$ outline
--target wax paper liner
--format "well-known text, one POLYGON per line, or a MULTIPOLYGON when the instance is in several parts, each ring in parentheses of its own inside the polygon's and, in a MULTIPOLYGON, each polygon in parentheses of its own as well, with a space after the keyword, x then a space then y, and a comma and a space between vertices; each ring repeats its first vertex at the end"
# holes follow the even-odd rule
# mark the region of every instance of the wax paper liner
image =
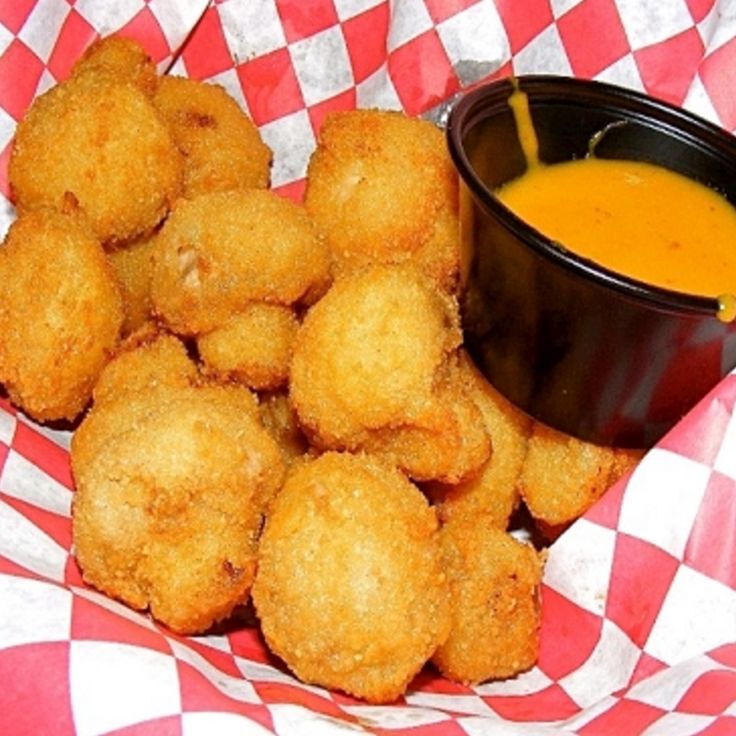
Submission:
MULTIPOLYGON (((539 665, 517 679, 470 688, 447 682, 427 667, 397 704, 378 707, 298 682, 267 651, 254 624, 243 622, 217 636, 181 638, 160 629, 147 618, 85 587, 71 553, 70 510, 73 488, 68 459, 69 433, 37 426, 0 398, 0 734, 178 734, 443 734, 736 734, 736 374, 729 374, 644 459, 631 476, 615 486, 551 547, 542 591, 543 619, 539 665)), ((220 82, 244 106, 275 153, 273 184, 284 196, 300 197, 306 164, 323 116, 331 109, 380 106, 441 119, 447 101, 470 85, 511 73, 551 72, 600 79, 639 89, 689 108, 733 131, 736 127, 736 10, 731 2, 672 0, 667 3, 626 0, 532 0, 528 2, 461 0, 324 0, 227 0, 223 2, 0 0, 0 190, 3 194, 2 230, 12 221, 5 170, 15 124, 35 96, 66 76, 74 60, 94 37, 119 31, 140 39, 164 71, 220 82)))

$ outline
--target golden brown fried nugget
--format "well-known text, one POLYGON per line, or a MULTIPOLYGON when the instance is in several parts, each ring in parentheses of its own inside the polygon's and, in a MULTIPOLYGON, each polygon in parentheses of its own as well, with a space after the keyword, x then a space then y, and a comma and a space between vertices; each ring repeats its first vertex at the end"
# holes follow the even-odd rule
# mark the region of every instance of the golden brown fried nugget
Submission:
POLYGON ((199 379, 196 363, 190 358, 184 344, 175 336, 162 332, 155 324, 147 323, 119 344, 114 354, 100 374, 93 392, 93 397, 96 404, 118 399, 128 395, 132 396, 143 395, 148 390, 164 384, 182 387, 192 385, 199 379))
POLYGON ((291 369, 291 396, 301 421, 325 447, 341 445, 355 446, 368 430, 416 422, 431 402, 434 385, 442 367, 461 339, 456 302, 435 290, 416 270, 405 267, 377 266, 335 283, 325 296, 309 310, 297 334, 291 369))
POLYGON ((97 237, 105 244, 128 240, 150 231, 165 215, 182 188, 183 162, 166 126, 146 95, 133 83, 111 82, 108 75, 91 73, 73 76, 37 98, 17 128, 9 164, 9 179, 14 202, 21 213, 45 206, 61 209, 78 208, 87 216, 97 237))
POLYGON ((440 519, 446 520, 457 514, 467 515, 471 518, 481 513, 494 520, 498 528, 506 529, 510 518, 520 500, 518 484, 526 453, 527 440, 531 431, 532 421, 496 391, 478 371, 467 354, 463 352, 460 357, 459 370, 472 400, 480 410, 486 430, 491 439, 493 449, 489 458, 478 473, 467 480, 456 484, 429 483, 425 490, 437 504, 440 519))
POLYGON ((147 95, 152 96, 157 88, 158 80, 156 67, 150 56, 140 44, 134 40, 119 36, 109 36, 93 42, 76 62, 72 70, 72 76, 87 74, 105 75, 110 81, 131 82, 147 95))
POLYGON ((270 180, 271 151, 261 138, 258 130, 233 98, 220 86, 182 77, 164 76, 159 83, 154 102, 169 126, 176 144, 185 156, 184 196, 193 197, 201 193, 247 187, 266 188, 270 180))
POLYGON ((336 264, 336 275, 341 276, 371 263, 400 263, 413 258, 446 289, 454 285, 459 265, 459 247, 457 221, 457 180, 441 131, 430 122, 410 118, 396 111, 374 110, 334 112, 325 118, 320 131, 318 145, 309 161, 305 205, 327 236, 336 264))
POLYGON ((255 569, 256 545, 266 502, 278 491, 284 469, 278 447, 251 412, 242 410, 251 400, 247 389, 230 387, 183 387, 160 385, 145 392, 95 404, 73 437, 71 457, 76 489, 73 508, 73 542, 85 582, 134 608, 149 611, 153 617, 176 632, 187 634, 205 631, 247 600, 255 569))
POLYGON ((12 401, 38 421, 74 420, 90 401, 94 384, 117 342, 123 318, 121 299, 114 276, 99 242, 80 218, 44 209, 20 216, 11 226, 4 244, 0 249, 0 336, 0 383, 4 384, 12 401))
POLYGON ((254 302, 248 305, 239 313, 234 315, 220 327, 198 338, 197 347, 206 373, 224 380, 232 379, 258 390, 274 390, 287 384, 292 347, 298 326, 298 321, 292 309, 287 306, 254 302))
POLYGON ((623 475, 634 467, 641 457, 643 452, 601 446, 579 440, 537 422, 533 428, 520 480, 521 495, 532 516, 544 525, 554 527, 569 523, 581 515, 614 483, 623 475))
POLYGON ((372 702, 389 702, 398 698, 447 634, 449 621, 446 579, 442 571, 436 516, 420 492, 399 471, 370 457, 328 453, 315 460, 295 465, 269 511, 260 544, 257 576, 253 588, 253 598, 267 644, 301 680, 337 689, 372 702))
POLYGON ((124 336, 131 334, 151 318, 152 310, 150 287, 153 269, 153 250, 156 236, 146 236, 129 243, 108 253, 108 258, 116 275, 122 298, 125 317, 121 331, 124 336))
POLYGON ((370 432, 362 444, 363 449, 385 458, 396 465, 416 481, 436 480, 445 483, 457 484, 475 477, 489 457, 491 450, 491 442, 481 412, 454 375, 450 375, 438 381, 426 410, 415 423, 394 427, 385 427, 370 432))
POLYGON ((251 301, 288 305, 298 302, 318 285, 329 281, 329 252, 322 238, 301 206, 267 190, 244 189, 206 194, 179 201, 159 233, 155 250, 152 295, 155 310, 176 334, 200 335, 219 327, 251 301))
POLYGON ((308 312, 296 336, 290 375, 290 396, 304 429, 317 446, 329 449, 367 450, 392 461, 416 480, 440 479, 455 482, 476 470, 487 459, 490 447, 478 408, 468 399, 459 383, 448 378, 448 364, 460 340, 459 319, 456 302, 413 267, 377 265, 338 280, 324 297, 308 312))
POLYGON ((517 540, 496 526, 496 520, 483 514, 473 517, 455 515, 440 530, 444 567, 451 590, 451 627, 448 639, 434 654, 432 661, 446 677, 467 684, 511 677, 532 667, 537 659, 539 647, 540 610, 538 596, 542 570, 541 558, 531 545, 517 540))

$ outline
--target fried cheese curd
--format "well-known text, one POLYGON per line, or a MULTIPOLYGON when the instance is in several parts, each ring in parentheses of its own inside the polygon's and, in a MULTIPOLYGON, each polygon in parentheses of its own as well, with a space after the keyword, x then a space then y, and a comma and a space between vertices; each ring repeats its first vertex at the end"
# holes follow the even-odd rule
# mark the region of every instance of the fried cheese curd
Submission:
POLYGON ((162 76, 154 97, 154 104, 166 121, 176 144, 184 155, 184 196, 193 197, 201 193, 247 187, 266 188, 270 182, 271 151, 262 140, 257 128, 233 98, 220 86, 177 76, 162 76))
POLYGON ((532 420, 502 396, 480 373, 466 352, 461 351, 458 363, 458 369, 472 399, 481 412, 486 429, 492 440, 493 451, 478 473, 458 484, 429 483, 422 488, 436 504, 441 519, 445 521, 459 514, 472 518, 481 513, 493 521, 494 525, 501 529, 507 529, 512 515, 520 503, 519 481, 526 455, 527 443, 532 427, 532 420))
POLYGON ((153 96, 158 85, 157 71, 154 63, 149 55, 139 43, 132 39, 120 36, 109 36, 97 40, 91 44, 73 66, 71 75, 76 76, 90 73, 108 76, 113 81, 128 82, 132 83, 148 96, 153 96))
POLYGON ((313 460, 295 464, 269 510, 259 547, 257 573, 251 594, 267 644, 302 681, 340 690, 373 703, 390 703, 404 693, 412 679, 447 636, 449 625, 448 589, 442 568, 436 516, 420 491, 395 468, 367 455, 328 452, 313 460))
POLYGON ((288 380, 292 344, 299 324, 295 313, 290 307, 277 304, 249 303, 243 310, 234 315, 222 326, 200 337, 197 341, 198 352, 206 373, 210 373, 225 379, 232 379, 243 383, 256 390, 273 390, 285 386, 288 380))
POLYGON ((583 441, 535 421, 528 443, 527 452, 520 478, 520 491, 526 506, 542 532, 547 536, 553 538, 570 523, 583 514, 612 485, 635 466, 643 455, 643 451, 602 446, 583 441))
POLYGON ((527 670, 535 664, 538 658, 540 618, 539 589, 542 572, 542 557, 530 544, 520 541, 497 527, 493 517, 481 513, 473 517, 456 514, 441 526, 440 535, 444 567, 450 588, 451 626, 448 638, 433 655, 432 661, 446 678, 466 684, 475 684, 492 679, 506 679, 527 670))
POLYGON ((124 319, 122 330, 123 336, 128 336, 146 323, 152 317, 152 308, 150 292, 153 267, 153 250, 156 236, 150 234, 108 252, 108 258, 116 277, 123 301, 124 319))
POLYGON ((150 231, 162 220, 181 191, 183 179, 183 158, 173 141, 166 125, 145 93, 136 84, 109 73, 92 70, 78 73, 36 98, 17 128, 11 151, 8 174, 13 202, 20 214, 45 206, 61 209, 77 206, 89 220, 96 235, 106 246, 135 238, 150 231))
POLYGON ((378 263, 398 264, 411 260, 418 265, 443 289, 452 290, 456 286, 460 259, 457 205, 457 177, 448 154, 442 132, 432 123, 394 111, 372 109, 334 112, 327 115, 320 129, 318 144, 308 163, 305 205, 325 233, 335 261, 335 276, 339 278, 367 265, 378 263))
POLYGON ((247 600, 255 571, 257 541, 266 504, 282 484, 284 470, 279 448, 260 423, 254 397, 245 387, 213 385, 187 379, 182 353, 167 337, 162 341, 142 342, 109 363, 114 375, 101 377, 103 389, 72 439, 71 460, 76 489, 72 516, 73 546, 85 582, 137 610, 148 610, 154 619, 178 634, 204 633, 247 600))
POLYGON ((157 236, 151 289, 154 311, 175 333, 185 336, 200 336, 219 328, 252 301, 289 306, 299 303, 316 289, 323 291, 330 278, 330 261, 327 246, 301 205, 288 200, 269 190, 242 189, 204 194, 191 199, 179 199, 157 236))
POLYGON ((43 209, 20 215, 13 223, 0 250, 0 283, 3 289, 0 304, 0 382, 4 385, 12 401, 37 421, 75 420, 90 401, 94 384, 118 341, 123 317, 121 299, 114 276, 99 242, 81 217, 48 209, 43 209))
POLYGON ((380 265, 337 280, 323 298, 307 311, 294 342, 290 376, 290 398, 305 432, 318 448, 340 450, 366 450, 391 460, 416 480, 440 479, 456 482, 477 470, 487 458, 491 447, 479 410, 466 395, 460 382, 453 380, 449 366, 461 338, 457 305, 453 297, 439 291, 426 277, 413 267, 380 265))

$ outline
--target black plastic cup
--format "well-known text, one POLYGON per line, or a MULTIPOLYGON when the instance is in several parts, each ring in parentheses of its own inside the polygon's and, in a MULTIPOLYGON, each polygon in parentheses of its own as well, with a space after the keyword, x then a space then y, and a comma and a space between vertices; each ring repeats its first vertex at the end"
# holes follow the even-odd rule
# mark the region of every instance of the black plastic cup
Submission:
POLYGON ((539 159, 547 164, 585 157, 594 141, 596 157, 644 161, 669 168, 721 192, 732 203, 736 203, 736 139, 724 130, 686 111, 636 92, 603 83, 556 76, 532 75, 497 81, 468 92, 455 103, 446 121, 448 145, 461 179, 461 227, 465 253, 462 316, 467 350, 487 379, 516 406, 543 423, 584 440, 605 445, 645 448, 655 443, 736 364, 736 323, 719 320, 719 299, 671 291, 628 278, 564 249, 520 219, 494 196, 494 189, 525 172, 526 163, 508 100, 516 84, 526 94, 539 143, 539 159))

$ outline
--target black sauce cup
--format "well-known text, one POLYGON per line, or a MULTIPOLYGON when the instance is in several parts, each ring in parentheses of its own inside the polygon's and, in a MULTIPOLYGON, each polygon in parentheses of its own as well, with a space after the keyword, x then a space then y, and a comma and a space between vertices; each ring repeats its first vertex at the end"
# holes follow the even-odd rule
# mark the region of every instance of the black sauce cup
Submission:
POLYGON ((526 94, 539 143, 539 159, 547 164, 585 157, 594 144, 596 157, 645 161, 674 170, 719 191, 732 203, 736 203, 736 139, 721 128, 678 108, 636 92, 603 83, 556 76, 534 75, 496 81, 467 93, 454 104, 447 121, 447 141, 461 180, 461 226, 464 248, 462 315, 467 349, 486 378, 514 404, 539 421, 584 440, 600 444, 644 448, 651 446, 736 364, 736 323, 719 320, 719 299, 666 290, 618 274, 562 248, 516 216, 494 196, 494 189, 523 173, 526 164, 508 99, 516 85, 526 94))

